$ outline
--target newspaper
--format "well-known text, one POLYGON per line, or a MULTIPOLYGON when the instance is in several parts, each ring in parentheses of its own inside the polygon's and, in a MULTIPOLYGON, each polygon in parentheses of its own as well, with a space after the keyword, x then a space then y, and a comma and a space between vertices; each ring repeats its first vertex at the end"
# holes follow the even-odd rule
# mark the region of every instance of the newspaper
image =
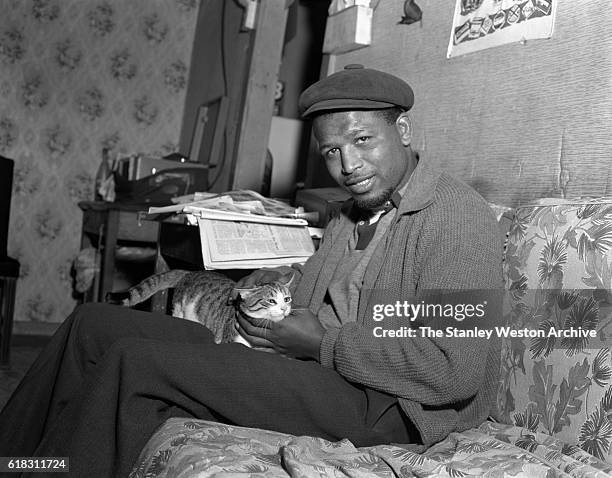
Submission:
POLYGON ((315 213, 307 212, 301 207, 295 208, 279 200, 267 198, 251 190, 237 190, 221 194, 203 193, 197 193, 177 199, 181 202, 172 205, 149 208, 149 214, 177 213, 193 214, 200 217, 236 220, 293 225, 305 225, 309 219, 316 221, 315 213), (298 221, 291 221, 277 220, 274 218, 301 219, 298 221))
POLYGON ((281 201, 264 197, 254 191, 246 190, 238 190, 220 194, 200 193, 179 198, 179 203, 167 206, 149 208, 149 214, 180 213, 185 214, 190 224, 197 224, 199 228, 203 260, 205 269, 247 269, 304 263, 314 252, 314 244, 302 208, 294 208, 281 201))
POLYGON ((304 263, 314 252, 314 246, 308 228, 304 226, 297 226, 234 221, 200 218, 198 220, 202 250, 202 255, 205 269, 247 269, 304 263))

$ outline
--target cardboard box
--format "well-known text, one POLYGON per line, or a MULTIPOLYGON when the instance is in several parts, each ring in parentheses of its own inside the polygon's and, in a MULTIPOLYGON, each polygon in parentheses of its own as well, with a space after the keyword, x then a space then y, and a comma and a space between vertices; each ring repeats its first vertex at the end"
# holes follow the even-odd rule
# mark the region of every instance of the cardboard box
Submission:
POLYGON ((342 10, 328 17, 326 27, 323 49, 323 53, 330 54, 339 54, 365 47, 370 45, 372 40, 372 27, 373 9, 368 7, 356 5, 342 10))

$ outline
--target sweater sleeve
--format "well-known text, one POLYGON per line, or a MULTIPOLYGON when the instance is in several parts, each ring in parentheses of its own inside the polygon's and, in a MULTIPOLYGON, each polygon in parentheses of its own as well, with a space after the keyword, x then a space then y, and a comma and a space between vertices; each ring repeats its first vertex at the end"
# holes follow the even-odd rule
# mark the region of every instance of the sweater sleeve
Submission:
MULTIPOLYGON (((374 337, 374 327, 379 326, 387 330, 411 325, 404 316, 373 323, 371 315, 364 323, 352 323, 327 331, 321 343, 320 360, 322 365, 334 369, 348 380, 432 407, 461 402, 475 395, 484 378, 487 354, 493 338, 462 338, 446 335, 439 337, 423 336, 417 325, 428 325, 424 318, 411 324, 417 334, 413 337, 374 337)), ((416 291, 401 290, 406 297, 411 296, 413 303, 417 303, 434 291, 472 291, 469 295, 472 299, 485 295, 494 300, 501 288, 501 247, 498 234, 498 226, 483 200, 474 195, 460 202, 456 200, 432 205, 420 213, 427 216, 422 222, 417 245, 410 250, 415 260, 404 259, 403 264, 411 264, 415 271, 399 270, 400 277, 389 275, 385 284, 401 281, 402 275, 416 273, 416 291)), ((491 312, 482 319, 488 321, 498 308, 498 303, 488 308, 491 312)), ((480 328, 492 328, 490 322, 478 322, 480 328)), ((402 263, 397 255, 391 260, 402 263)), ((474 322, 462 328, 474 328, 474 322)))

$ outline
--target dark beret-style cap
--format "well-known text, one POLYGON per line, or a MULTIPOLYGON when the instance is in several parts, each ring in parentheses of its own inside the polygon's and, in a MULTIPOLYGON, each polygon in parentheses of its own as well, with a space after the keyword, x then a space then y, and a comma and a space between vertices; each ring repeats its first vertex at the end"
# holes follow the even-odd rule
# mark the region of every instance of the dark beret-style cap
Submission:
POLYGON ((306 118, 317 112, 329 110, 372 109, 380 109, 398 106, 408 111, 413 105, 414 101, 413 89, 404 81, 393 75, 377 70, 365 68, 361 65, 348 65, 343 69, 315 83, 306 89, 300 96, 298 105, 301 116, 306 118))

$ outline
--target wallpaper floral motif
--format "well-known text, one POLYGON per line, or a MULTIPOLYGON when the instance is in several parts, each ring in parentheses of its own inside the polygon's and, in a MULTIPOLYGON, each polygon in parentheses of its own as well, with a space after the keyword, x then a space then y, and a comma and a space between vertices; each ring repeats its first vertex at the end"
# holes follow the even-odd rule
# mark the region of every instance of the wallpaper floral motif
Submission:
POLYGON ((94 179, 105 146, 119 153, 145 152, 152 154, 166 154, 177 151, 199 0, 0 0, 0 154, 15 160, 15 170, 8 253, 19 260, 22 268, 17 293, 15 320, 61 322, 74 306, 70 270, 72 261, 80 247, 81 211, 76 204, 82 200, 93 199, 94 179))

